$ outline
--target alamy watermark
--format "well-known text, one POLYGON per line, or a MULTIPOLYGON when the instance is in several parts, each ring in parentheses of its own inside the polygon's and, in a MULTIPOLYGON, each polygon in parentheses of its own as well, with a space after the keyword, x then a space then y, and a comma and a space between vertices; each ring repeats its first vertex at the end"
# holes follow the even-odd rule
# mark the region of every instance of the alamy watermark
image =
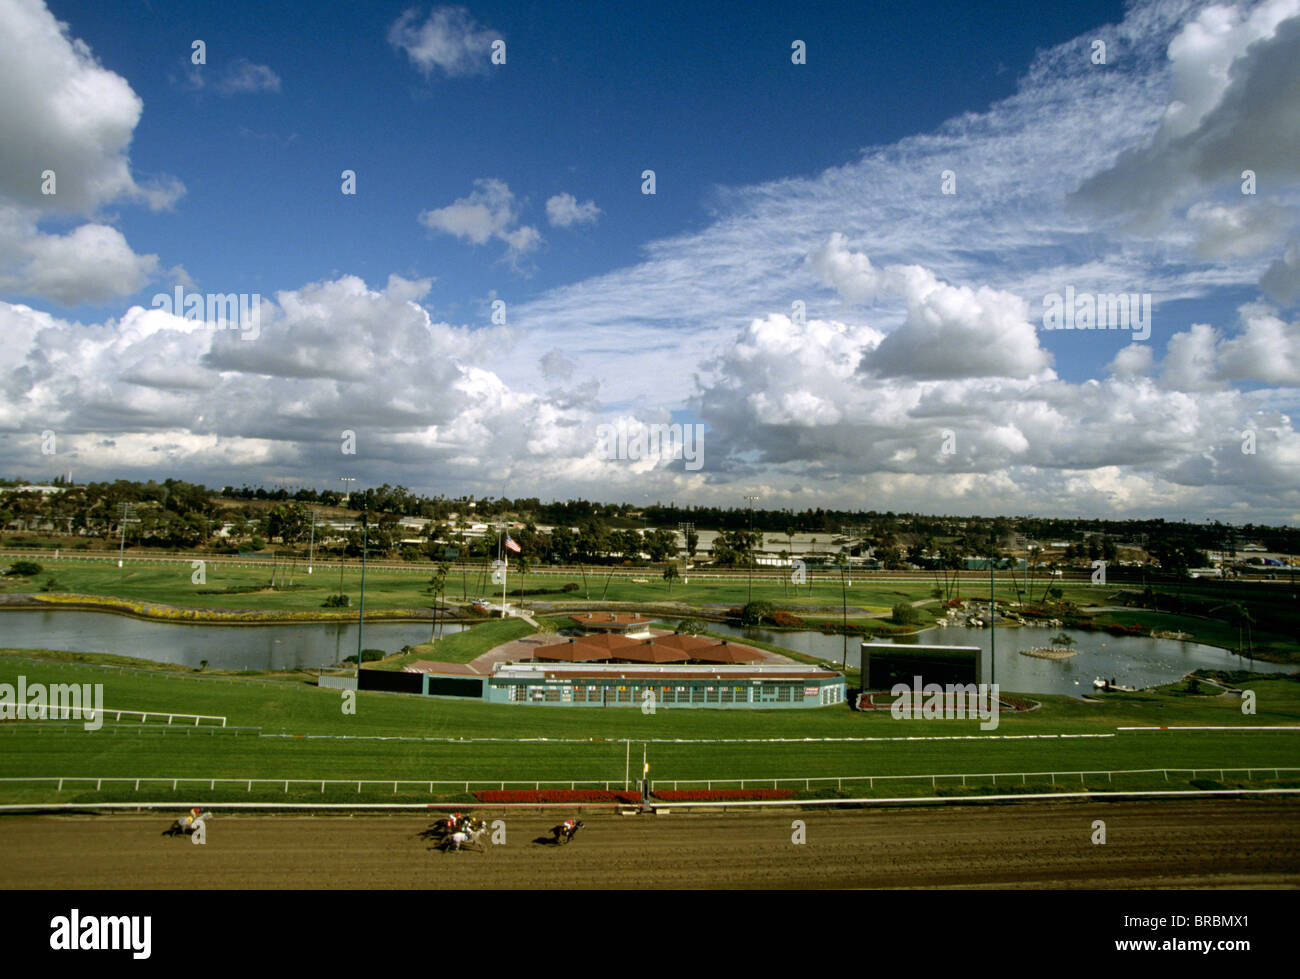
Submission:
POLYGON ((702 424, 669 424, 655 423, 630 427, 602 424, 597 427, 600 455, 607 460, 646 460, 667 461, 682 459, 686 470, 697 471, 703 466, 703 450, 704 428, 702 424))
POLYGON ((211 324, 213 329, 240 330, 242 340, 255 340, 260 334, 260 294, 236 293, 187 293, 181 286, 177 286, 173 294, 159 293, 154 296, 151 303, 152 308, 162 309, 171 314, 188 320, 199 321, 211 324))
POLYGON ((147 915, 82 915, 79 909, 72 908, 69 914, 54 916, 50 922, 51 933, 49 943, 51 950, 117 950, 130 951, 134 960, 148 959, 151 954, 152 917, 147 915))
POLYGON ((896 698, 890 709, 893 719, 979 719, 981 730, 996 730, 999 723, 999 684, 954 684, 922 683, 922 677, 914 675, 912 685, 898 683, 891 688, 890 695, 896 698))
POLYGON ((1044 295, 1042 323, 1045 330, 1133 330, 1133 341, 1142 341, 1150 338, 1152 317, 1152 298, 1150 293, 1076 293, 1073 286, 1067 286, 1064 296, 1055 292, 1044 295))
POLYGON ((103 684, 28 684, 26 676, 19 675, 17 685, 0 682, 0 720, 34 720, 84 718, 83 727, 89 731, 98 730, 103 724, 103 684))

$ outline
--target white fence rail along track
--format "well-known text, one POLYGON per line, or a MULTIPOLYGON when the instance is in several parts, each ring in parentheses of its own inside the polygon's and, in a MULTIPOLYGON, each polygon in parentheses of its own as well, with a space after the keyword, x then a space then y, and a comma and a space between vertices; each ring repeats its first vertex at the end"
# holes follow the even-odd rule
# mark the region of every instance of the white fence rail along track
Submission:
MULTIPOLYGON (((391 788, 394 795, 405 785, 433 793, 436 786, 445 792, 520 789, 580 789, 625 790, 629 786, 622 780, 485 780, 371 779, 112 776, 32 776, 0 778, 0 786, 18 783, 55 784, 58 792, 94 782, 96 791, 102 791, 104 785, 129 784, 136 793, 142 786, 171 783, 171 791, 180 791, 180 786, 207 786, 213 792, 218 784, 243 787, 247 793, 255 787, 278 787, 286 795, 291 787, 318 788, 323 795, 327 786, 355 787, 357 795, 366 787, 391 788)), ((1077 779, 1084 786, 1088 777, 1106 777, 1111 784, 1115 775, 1161 775, 1168 782, 1171 774, 1192 777, 1217 774, 1220 780, 1232 773, 1245 773, 1247 779, 1269 776, 1279 780, 1283 774, 1300 773, 1300 767, 1255 766, 1246 768, 1216 767, 1065 771, 960 773, 773 778, 652 779, 651 789, 677 790, 682 787, 727 788, 802 788, 808 791, 835 783, 837 791, 846 785, 866 783, 869 790, 878 782, 928 781, 933 789, 945 785, 989 782, 1028 785, 1029 779, 1048 778, 1053 785, 1060 778, 1077 779)))
MULTIPOLYGON (((50 708, 48 713, 60 715, 59 719, 75 718, 94 720, 96 713, 101 714, 106 718, 112 714, 115 721, 120 722, 123 714, 139 717, 141 724, 145 724, 150 716, 160 719, 166 718, 166 724, 171 725, 176 718, 193 721, 193 726, 199 726, 200 720, 219 722, 221 727, 226 727, 227 717, 219 715, 204 715, 158 710, 145 711, 130 709, 79 707, 61 707, 50 708)), ((20 723, 16 720, 11 723, 20 723)))
MULTIPOLYGON (((687 802, 653 805, 653 809, 667 811, 674 809, 743 809, 767 807, 798 809, 823 805, 842 807, 855 805, 864 807, 921 804, 939 804, 1000 803, 1026 801, 1121 799, 1138 798, 1184 799, 1188 798, 1293 795, 1300 795, 1300 789, 1286 788, 1262 789, 1171 790, 1067 792, 970 796, 955 797, 937 796, 882 798, 877 797, 759 801, 687 802)), ((422 803, 276 803, 231 801, 205 804, 211 807, 229 810, 301 810, 312 811, 447 810, 450 804, 422 803)), ((38 811, 174 809, 185 800, 121 803, 37 803, 0 805, 0 812, 34 812, 38 811)), ((627 809, 627 805, 619 803, 530 803, 487 803, 478 808, 485 810, 536 809, 627 809)))

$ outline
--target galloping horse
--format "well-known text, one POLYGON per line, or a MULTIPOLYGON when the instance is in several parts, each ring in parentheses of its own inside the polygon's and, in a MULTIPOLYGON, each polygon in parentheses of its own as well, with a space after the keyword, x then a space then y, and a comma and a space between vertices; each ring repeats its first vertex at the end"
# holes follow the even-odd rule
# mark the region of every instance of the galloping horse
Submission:
POLYGON ((210 814, 199 807, 193 807, 185 816, 177 818, 173 823, 162 835, 170 836, 183 835, 191 835, 204 826, 204 821, 210 814))
POLYGON ((557 826, 553 827, 552 832, 554 836, 554 841, 556 845, 561 845, 569 843, 577 832, 583 825, 582 820, 570 819, 557 826))

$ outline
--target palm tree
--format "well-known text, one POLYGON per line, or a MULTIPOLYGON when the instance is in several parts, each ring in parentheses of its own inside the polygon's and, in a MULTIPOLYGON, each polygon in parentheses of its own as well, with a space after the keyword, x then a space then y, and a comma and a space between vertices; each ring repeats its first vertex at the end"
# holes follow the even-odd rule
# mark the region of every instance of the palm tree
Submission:
POLYGON ((433 621, 433 628, 431 634, 431 643, 435 641, 439 619, 440 597, 444 591, 446 579, 450 571, 450 565, 445 561, 438 564, 434 573, 430 580, 430 590, 434 597, 433 610, 434 614, 433 621))
POLYGON ((530 569, 530 564, 527 558, 521 553, 517 560, 518 571, 521 576, 521 608, 526 606, 526 596, 527 592, 526 585, 526 576, 530 569))
POLYGON ((1231 625, 1235 625, 1238 633, 1237 652, 1239 656, 1242 651, 1243 628, 1245 633, 1245 642, 1247 654, 1253 659, 1253 638, 1251 634, 1251 626, 1254 620, 1247 608, 1239 602, 1232 602, 1210 610, 1211 615, 1222 609, 1228 609, 1227 621, 1231 625))
POLYGON ((663 578, 667 583, 670 597, 673 581, 679 577, 679 573, 676 565, 670 563, 665 566, 663 574, 663 578))

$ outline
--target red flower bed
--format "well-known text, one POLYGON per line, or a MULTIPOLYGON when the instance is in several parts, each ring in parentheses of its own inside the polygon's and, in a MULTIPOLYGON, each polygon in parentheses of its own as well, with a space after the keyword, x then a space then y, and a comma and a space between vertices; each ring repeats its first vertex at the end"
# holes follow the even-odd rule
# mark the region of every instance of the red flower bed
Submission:
POLYGON ((772 622, 778 626, 790 627, 801 626, 805 624, 805 620, 797 615, 781 610, 777 610, 772 615, 772 622))
POLYGON ((795 792, 790 789, 769 789, 723 790, 656 790, 654 794, 656 798, 671 802, 704 801, 735 801, 782 800, 792 798, 795 792))
POLYGON ((1119 623, 1108 626, 1106 631, 1113 635, 1120 636, 1128 635, 1135 636, 1144 636, 1149 635, 1150 629, 1143 625, 1137 623, 1127 624, 1117 624, 1119 623))
POLYGON ((641 800, 640 793, 632 791, 576 790, 546 789, 548 790, 487 790, 475 792, 475 796, 481 803, 620 803, 639 804, 641 800))

